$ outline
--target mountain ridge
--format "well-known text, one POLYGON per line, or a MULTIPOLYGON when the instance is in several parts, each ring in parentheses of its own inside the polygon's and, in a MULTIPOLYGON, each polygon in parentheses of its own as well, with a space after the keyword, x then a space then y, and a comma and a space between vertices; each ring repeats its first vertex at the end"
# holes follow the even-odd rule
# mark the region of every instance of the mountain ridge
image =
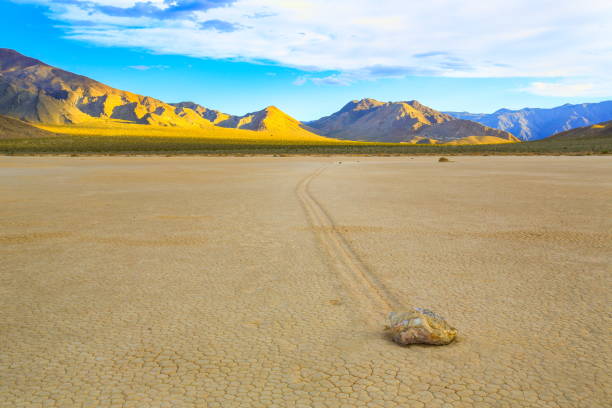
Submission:
POLYGON ((472 136, 488 136, 495 139, 488 139, 497 142, 515 142, 519 140, 507 132, 493 129, 471 121, 461 121, 450 115, 440 112, 422 104, 415 100, 395 102, 383 102, 370 98, 365 98, 361 100, 353 100, 346 104, 337 112, 314 121, 304 122, 307 126, 322 135, 342 139, 388 142, 405 142, 422 143, 426 140, 435 143, 445 143, 472 136))
POLYGON ((490 114, 462 112, 444 112, 457 118, 474 121, 490 127, 510 132, 520 139, 525 141, 542 139, 551 135, 578 127, 587 126, 606 121, 612 120, 612 101, 605 101, 596 103, 566 104, 552 108, 524 108, 517 110, 502 108, 490 114))
MULTIPOLYGON (((0 48, 0 114, 31 123, 65 126, 94 122, 98 123, 94 127, 100 128, 100 123, 115 122, 130 124, 183 128, 196 128, 217 132, 222 128, 265 133, 277 137, 282 136, 321 140, 328 138, 375 142, 436 143, 454 143, 462 139, 462 143, 499 142, 519 142, 512 134, 500 129, 471 119, 482 119, 482 115, 464 112, 454 114, 466 116, 463 120, 447 113, 438 111, 413 100, 394 102, 383 102, 370 98, 350 101, 337 112, 314 121, 300 122, 273 106, 240 116, 224 113, 189 101, 168 103, 155 98, 114 88, 90 78, 60 69, 10 49, 0 48)), ((501 109, 497 115, 511 115, 512 111, 501 109)))
POLYGON ((0 114, 13 117, 29 122, 55 124, 69 124, 80 123, 95 119, 107 120, 112 119, 141 124, 150 124, 166 126, 205 126, 209 124, 198 115, 182 116, 177 115, 173 106, 155 98, 113 88, 90 78, 57 68, 9 49, 0 49, 0 114))

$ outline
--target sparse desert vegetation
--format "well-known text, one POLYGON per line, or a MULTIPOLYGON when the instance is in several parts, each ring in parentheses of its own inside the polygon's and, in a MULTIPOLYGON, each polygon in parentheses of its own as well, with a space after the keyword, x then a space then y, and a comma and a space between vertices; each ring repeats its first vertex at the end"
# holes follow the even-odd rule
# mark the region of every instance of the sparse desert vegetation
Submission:
POLYGON ((297 140, 237 139, 210 138, 189 136, 165 136, 162 132, 155 136, 132 135, 114 136, 85 135, 30 139, 0 139, 0 154, 68 154, 72 153, 91 154, 206 154, 218 155, 263 154, 322 154, 395 155, 444 154, 448 155, 461 154, 500 154, 504 155, 541 154, 602 154, 612 151, 612 138, 573 140, 545 140, 530 142, 487 145, 437 145, 374 143, 340 141, 336 142, 302 141, 297 140))

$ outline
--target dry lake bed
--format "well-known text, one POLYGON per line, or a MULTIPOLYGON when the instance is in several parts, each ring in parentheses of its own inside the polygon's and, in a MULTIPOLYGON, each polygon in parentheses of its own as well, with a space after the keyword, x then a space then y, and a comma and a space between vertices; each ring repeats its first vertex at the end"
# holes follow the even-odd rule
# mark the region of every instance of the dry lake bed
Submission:
POLYGON ((497 157, 455 157, 451 163, 437 163, 437 157, 217 157, 0 157, 0 407, 608 407, 612 405, 611 285, 612 243, 612 157, 497 157), (443 315, 460 333, 450 346, 397 346, 382 332, 387 311, 425 306, 443 315))

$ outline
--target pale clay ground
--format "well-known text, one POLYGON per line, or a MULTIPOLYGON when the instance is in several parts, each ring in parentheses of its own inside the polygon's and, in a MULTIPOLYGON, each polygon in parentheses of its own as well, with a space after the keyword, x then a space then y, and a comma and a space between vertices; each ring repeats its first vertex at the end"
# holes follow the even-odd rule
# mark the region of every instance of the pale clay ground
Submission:
POLYGON ((0 157, 0 407, 608 407, 612 405, 611 357, 612 157, 457 157, 453 163, 437 163, 437 157, 356 158, 56 157, 0 157), (412 306, 428 307, 443 315, 459 330, 458 342, 446 347, 397 347, 382 332, 386 311, 412 306))

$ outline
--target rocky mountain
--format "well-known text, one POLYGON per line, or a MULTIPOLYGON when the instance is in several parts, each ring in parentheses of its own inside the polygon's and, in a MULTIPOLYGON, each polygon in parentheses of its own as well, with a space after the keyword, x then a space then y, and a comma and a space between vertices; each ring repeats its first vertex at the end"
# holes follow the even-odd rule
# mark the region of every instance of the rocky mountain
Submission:
POLYGON ((266 130, 271 132, 280 136, 284 133, 291 134, 312 134, 311 129, 305 126, 299 121, 291 117, 274 106, 270 106, 262 110, 247 114, 243 116, 233 116, 223 121, 217 123, 218 126, 238 129, 244 129, 258 131, 266 130))
POLYGON ((52 124, 70 124, 86 122, 95 119, 113 119, 133 123, 169 126, 210 126, 211 122, 196 112, 186 108, 179 108, 150 97, 135 94, 110 87, 92 79, 53 67, 38 60, 30 58, 10 49, 0 49, 0 114, 17 118, 28 122, 52 124))
POLYGON ((596 139, 607 138, 612 139, 612 121, 608 121, 589 126, 581 127, 558 133, 545 139, 548 140, 557 140, 580 139, 596 139))
POLYGON ((49 125, 95 124, 99 127, 101 123, 121 123, 183 128, 204 128, 214 137, 267 138, 310 140, 330 140, 311 132, 298 121, 273 106, 260 111, 241 116, 234 116, 204 107, 192 102, 166 103, 157 99, 113 88, 92 79, 57 68, 9 49, 0 49, 0 114, 28 122, 49 125), (229 133, 223 130, 229 128, 247 131, 256 131, 259 135, 249 135, 249 133, 229 133))
POLYGON ((475 121, 487 126, 510 132, 522 140, 535 140, 544 138, 559 132, 579 127, 587 126, 612 119, 612 100, 598 103, 587 103, 575 105, 568 104, 550 109, 528 108, 517 110, 501 109, 491 114, 476 114, 465 112, 444 112, 457 118, 475 121))
POLYGON ((324 136, 342 139, 387 142, 446 143, 470 137, 482 137, 487 136, 489 142, 510 142, 519 141, 513 136, 506 132, 484 126, 478 123, 457 119, 450 115, 435 110, 421 104, 417 101, 391 102, 382 102, 372 99, 364 99, 349 102, 339 111, 329 116, 305 124, 316 132, 324 136))
POLYGON ((204 107, 193 102, 167 103, 157 99, 113 88, 92 79, 57 68, 9 49, 0 49, 0 114, 27 122, 52 126, 83 124, 99 127, 109 124, 136 124, 168 127, 205 129, 212 137, 223 137, 325 140, 329 137, 338 139, 389 142, 435 143, 493 143, 518 141, 511 134, 465 120, 459 120, 448 114, 437 111, 415 101, 395 102, 382 102, 371 99, 350 102, 338 112, 313 122, 301 123, 273 106, 241 116, 234 116, 204 107), (235 129, 236 133, 229 133, 223 129, 235 129), (254 136, 248 132, 258 132, 254 136))
POLYGON ((16 119, 4 116, 0 116, 0 139, 36 138, 57 136, 57 134, 40 129, 16 119))
POLYGON ((184 111, 188 114, 196 113, 216 126, 224 128, 239 129, 255 131, 267 131, 280 136, 284 134, 301 135, 305 136, 309 135, 314 137, 312 130, 295 119, 274 106, 269 106, 262 110, 254 112, 248 113, 242 116, 229 115, 218 111, 209 109, 192 102, 182 102, 182 103, 171 104, 178 109, 180 114, 184 111))

